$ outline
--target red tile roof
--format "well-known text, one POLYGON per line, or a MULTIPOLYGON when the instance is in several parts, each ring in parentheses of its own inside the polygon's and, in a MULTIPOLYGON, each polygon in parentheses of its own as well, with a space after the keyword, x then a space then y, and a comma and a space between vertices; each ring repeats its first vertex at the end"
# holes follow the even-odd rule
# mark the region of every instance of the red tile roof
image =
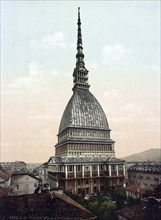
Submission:
POLYGON ((0 176, 6 180, 8 180, 10 178, 11 174, 9 172, 2 170, 0 170, 0 176))
POLYGON ((15 172, 13 173, 12 174, 12 178, 15 177, 13 178, 20 177, 26 175, 38 180, 39 180, 41 179, 27 172, 15 172))
POLYGON ((119 210, 118 213, 120 216, 124 217, 124 219, 131 220, 143 220, 142 215, 141 215, 144 209, 145 205, 137 205, 133 206, 129 208, 130 207, 124 208, 119 210))
POLYGON ((3 197, 8 195, 8 191, 10 191, 8 189, 0 186, 0 197, 3 197))
POLYGON ((64 195, 56 194, 50 194, 48 191, 47 193, 35 194, 30 195, 12 196, 5 197, 1 198, 0 203, 0 219, 10 219, 10 217, 14 218, 15 219, 28 219, 26 220, 35 219, 40 219, 38 220, 45 219, 51 219, 49 220, 56 219, 71 219, 75 220, 82 219, 96 219, 96 216, 89 211, 85 208, 70 198, 63 194, 64 195))
POLYGON ((144 195, 148 194, 148 196, 151 192, 152 194, 152 190, 148 190, 144 188, 132 187, 131 185, 130 187, 126 187, 125 190, 126 191, 132 192, 144 195))

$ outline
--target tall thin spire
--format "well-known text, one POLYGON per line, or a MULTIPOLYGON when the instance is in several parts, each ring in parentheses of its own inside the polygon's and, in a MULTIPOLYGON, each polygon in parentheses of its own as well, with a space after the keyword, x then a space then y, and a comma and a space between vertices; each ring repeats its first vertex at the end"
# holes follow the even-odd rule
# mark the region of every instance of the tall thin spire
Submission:
POLYGON ((81 27, 80 10, 80 6, 78 9, 78 19, 77 26, 78 24, 77 39, 77 47, 76 62, 76 66, 73 73, 74 80, 72 81, 74 82, 73 91, 75 91, 77 87, 78 88, 87 89, 90 87, 88 83, 88 71, 85 67, 84 58, 83 49, 82 38, 81 27))
POLYGON ((84 67, 84 62, 83 58, 84 60, 83 48, 82 41, 81 26, 80 11, 80 6, 78 9, 78 20, 77 25, 78 25, 77 40, 77 52, 76 56, 77 60, 76 66, 79 67, 84 67))

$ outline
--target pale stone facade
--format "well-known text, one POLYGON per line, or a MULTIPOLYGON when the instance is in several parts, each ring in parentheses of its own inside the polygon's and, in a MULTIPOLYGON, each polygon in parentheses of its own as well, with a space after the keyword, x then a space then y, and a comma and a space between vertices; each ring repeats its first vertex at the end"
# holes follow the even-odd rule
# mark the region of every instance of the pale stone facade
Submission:
POLYGON ((50 187, 60 187, 75 194, 81 194, 83 193, 87 195, 102 193, 102 194, 107 193, 112 186, 124 186, 125 166, 122 161, 114 157, 105 157, 97 158, 99 157, 87 158, 77 158, 73 161, 70 159, 64 158, 62 163, 55 161, 55 157, 51 157, 48 162, 49 181, 50 187))
POLYGON ((127 196, 131 196, 135 198, 142 198, 149 194, 149 193, 154 191, 161 183, 161 163, 149 162, 146 162, 142 163, 136 164, 130 167, 127 172, 128 174, 128 187, 125 188, 127 196))
POLYGON ((134 186, 140 188, 148 189, 149 190, 154 190, 160 183, 161 185, 161 164, 159 163, 152 163, 148 162, 146 163, 138 164, 131 166, 128 170, 128 176, 129 184, 130 186, 134 186))
POLYGON ((39 178, 37 178, 27 173, 15 173, 17 174, 12 174, 11 179, 11 195, 18 195, 29 194, 33 194, 36 188, 38 187, 39 183, 39 178))

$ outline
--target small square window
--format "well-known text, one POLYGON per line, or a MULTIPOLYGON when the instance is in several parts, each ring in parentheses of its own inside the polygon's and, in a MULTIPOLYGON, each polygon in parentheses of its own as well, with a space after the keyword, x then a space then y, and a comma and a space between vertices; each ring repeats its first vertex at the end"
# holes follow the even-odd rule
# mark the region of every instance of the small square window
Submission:
POLYGON ((89 180, 87 178, 86 183, 87 184, 89 184, 89 180))
POLYGON ((78 186, 80 186, 80 180, 78 180, 78 186))
POLYGON ((86 188, 86 192, 88 195, 89 191, 89 188, 86 188))

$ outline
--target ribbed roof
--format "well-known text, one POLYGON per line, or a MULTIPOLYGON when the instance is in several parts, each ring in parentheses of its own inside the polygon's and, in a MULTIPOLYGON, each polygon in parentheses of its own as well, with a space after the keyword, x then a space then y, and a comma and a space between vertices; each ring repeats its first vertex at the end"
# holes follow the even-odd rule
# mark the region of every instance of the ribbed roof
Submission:
POLYGON ((52 156, 54 157, 50 157, 48 161, 48 165, 51 164, 73 164, 77 163, 78 165, 78 163, 82 164, 89 163, 101 163, 116 164, 120 164, 125 163, 125 161, 112 156, 106 157, 68 157, 52 156))
POLYGON ((97 100, 94 96, 89 90, 81 89, 77 89, 73 94, 66 107, 62 117, 59 129, 59 133, 60 133, 64 130, 69 127, 94 129, 98 129, 109 130, 108 122, 107 121, 106 116, 101 106, 97 100))

